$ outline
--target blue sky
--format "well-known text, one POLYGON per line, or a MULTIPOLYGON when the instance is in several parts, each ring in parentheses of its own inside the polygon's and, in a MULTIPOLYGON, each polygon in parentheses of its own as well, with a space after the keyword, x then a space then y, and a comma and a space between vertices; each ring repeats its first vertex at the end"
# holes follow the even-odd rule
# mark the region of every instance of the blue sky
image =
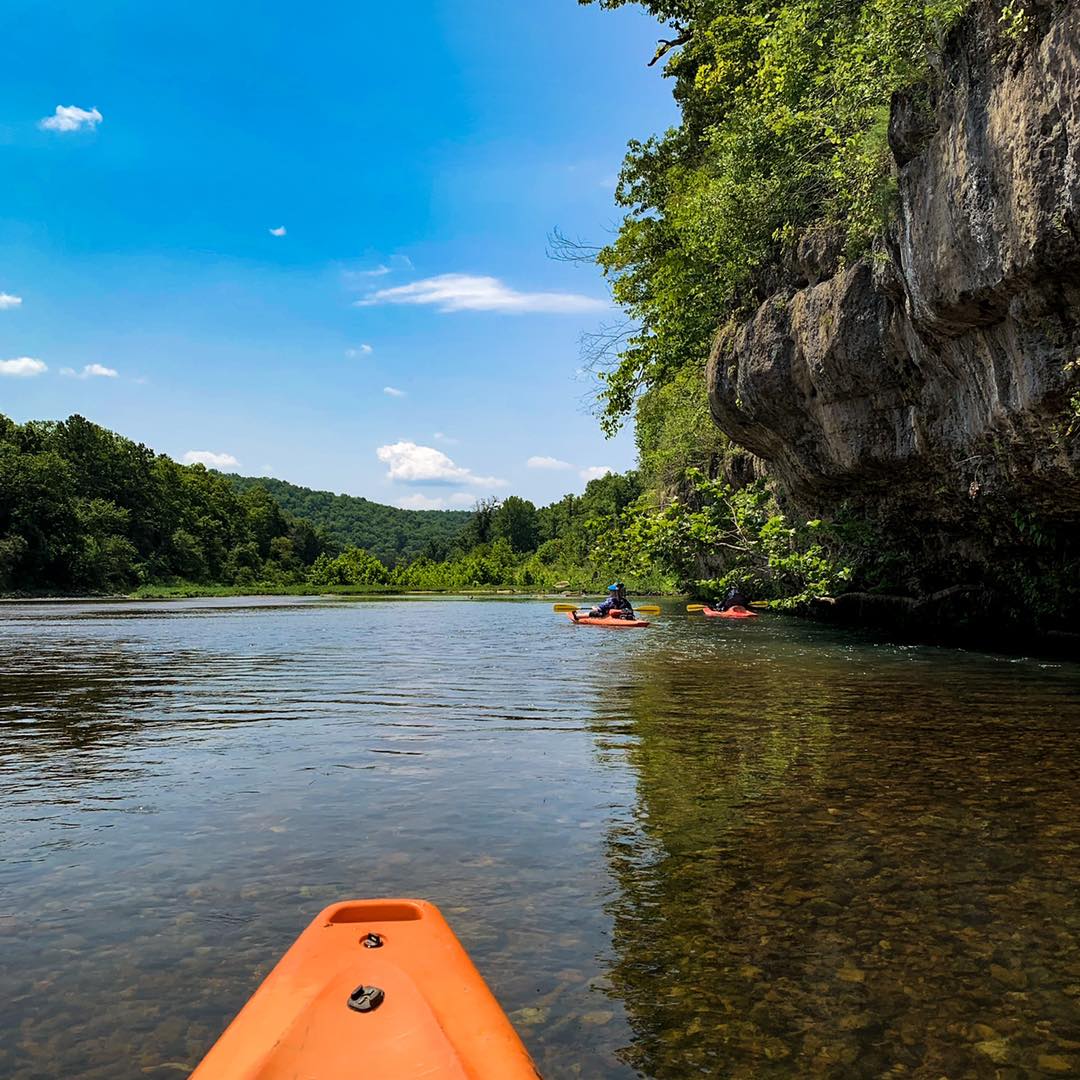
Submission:
POLYGON ((604 13, 569 0, 421 0, 400 6, 381 3, 263 4, 7 1, 0 106, 0 411, 20 420, 80 414, 172 455, 213 454, 228 468, 403 505, 468 506, 477 495, 519 493, 542 503, 583 487, 586 469, 632 465, 632 437, 604 440, 584 403, 590 384, 577 376, 579 334, 617 316, 597 270, 548 260, 544 241, 551 228, 602 242, 620 218, 611 193, 627 139, 661 130, 675 119, 668 84, 647 63, 659 32, 636 8, 604 13))

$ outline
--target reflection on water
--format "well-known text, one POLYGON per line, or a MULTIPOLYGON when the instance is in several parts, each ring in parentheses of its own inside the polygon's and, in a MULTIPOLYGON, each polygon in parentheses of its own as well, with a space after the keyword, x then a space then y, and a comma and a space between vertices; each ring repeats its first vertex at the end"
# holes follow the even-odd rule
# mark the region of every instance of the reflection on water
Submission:
POLYGON ((439 902, 549 1077, 1026 1076, 1080 1073, 1080 837, 1076 799, 1080 754, 1080 667, 930 649, 896 648, 781 619, 723 627, 673 612, 639 635, 574 628, 539 603, 243 601, 158 604, 6 606, 0 617, 0 1076, 19 1078, 184 1076, 314 911, 339 896, 420 895, 439 902))

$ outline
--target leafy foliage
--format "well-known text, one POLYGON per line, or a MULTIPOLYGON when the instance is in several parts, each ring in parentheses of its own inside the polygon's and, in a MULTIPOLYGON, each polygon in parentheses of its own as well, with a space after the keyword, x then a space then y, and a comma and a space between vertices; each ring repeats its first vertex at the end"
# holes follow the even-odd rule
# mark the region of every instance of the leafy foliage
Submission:
MULTIPOLYGON (((677 36, 665 67, 683 116, 680 125, 660 137, 630 143, 615 196, 627 212, 615 242, 602 250, 597 261, 612 282, 615 298, 637 322, 613 369, 603 373, 602 422, 610 432, 630 414, 640 391, 672 379, 685 365, 702 363, 715 329, 728 315, 761 298, 769 277, 808 228, 824 221, 843 226, 850 256, 863 252, 881 229, 892 206, 894 179, 886 133, 890 94, 926 80, 945 34, 964 8, 964 0, 645 0, 640 5, 660 20, 673 23, 677 36)), ((600 7, 619 7, 628 0, 600 0, 600 7)))
POLYGON ((685 473, 688 468, 696 469, 710 477, 716 476, 735 451, 727 438, 715 424, 709 410, 703 364, 687 364, 669 381, 652 387, 638 399, 635 411, 635 435, 639 456, 639 470, 643 487, 657 499, 688 492, 690 487, 685 473))
MULTIPOLYGON (((593 555, 599 542, 643 493, 636 473, 611 474, 590 482, 581 496, 570 495, 543 509, 520 497, 481 500, 472 513, 401 511, 359 499, 314 492, 278 481, 225 476, 198 466, 185 466, 75 415, 60 423, 32 422, 21 426, 0 415, 0 591, 115 592, 156 584, 184 593, 192 587, 279 588, 461 589, 483 587, 549 588, 561 584, 588 589, 621 572, 619 567, 593 555), (335 522, 340 533, 370 538, 370 548, 354 543, 341 550, 325 525, 335 522), (323 519, 318 525, 293 515, 290 508, 306 506, 323 519)), ((638 589, 671 586, 670 578, 644 570, 632 584, 638 589)))
POLYGON ((240 493, 226 479, 199 466, 184 466, 75 415, 60 423, 32 422, 20 425, 0 416, 0 590, 114 591, 142 583, 178 577, 193 581, 245 584, 256 580, 297 581, 307 566, 334 544, 324 532, 288 514, 261 487, 240 493))
POLYGON ((470 518, 470 511, 407 510, 376 503, 364 498, 309 489, 276 479, 227 475, 227 479, 240 492, 263 487, 284 511, 324 529, 329 536, 340 545, 362 547, 389 565, 411 560, 426 551, 439 557, 447 552, 470 518))
POLYGON ((692 500, 673 499, 659 510, 637 505, 623 520, 621 529, 611 532, 600 545, 598 555, 633 570, 658 565, 668 568, 682 587, 706 596, 720 595, 731 585, 738 585, 753 596, 773 599, 780 606, 793 607, 815 596, 827 594, 851 577, 851 568, 841 563, 838 551, 829 549, 828 529, 818 520, 793 525, 783 514, 763 480, 738 489, 691 468, 686 478, 692 483, 692 500))

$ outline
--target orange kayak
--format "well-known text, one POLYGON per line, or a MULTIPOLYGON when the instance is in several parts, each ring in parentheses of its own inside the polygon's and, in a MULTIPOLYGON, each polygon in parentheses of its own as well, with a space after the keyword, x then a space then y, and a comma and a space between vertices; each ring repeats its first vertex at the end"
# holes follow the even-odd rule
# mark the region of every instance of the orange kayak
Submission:
POLYGON ((353 900, 330 905, 303 931, 191 1075, 191 1080, 351 1080, 360 1076, 392 1080, 536 1080, 538 1073, 509 1021, 436 906, 419 900, 353 900))
POLYGON ((741 606, 736 605, 723 611, 717 610, 707 606, 703 608, 703 613, 706 617, 735 619, 756 618, 758 617, 757 613, 741 606))
POLYGON ((613 628, 640 628, 649 626, 649 622, 645 620, 620 618, 607 616, 599 617, 578 614, 571 611, 568 615, 572 622, 581 625, 603 626, 613 628))

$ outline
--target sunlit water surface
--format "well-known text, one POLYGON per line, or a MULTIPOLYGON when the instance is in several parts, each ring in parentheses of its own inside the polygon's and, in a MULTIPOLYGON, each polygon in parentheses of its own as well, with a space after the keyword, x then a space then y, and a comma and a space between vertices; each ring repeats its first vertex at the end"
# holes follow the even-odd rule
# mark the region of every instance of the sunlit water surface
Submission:
POLYGON ((0 1076, 12 1078, 185 1076, 286 947, 320 907, 339 897, 422 896, 439 903, 548 1077, 1016 1077, 1080 1074, 1080 666, 886 644, 776 617, 729 625, 672 610, 644 632, 575 627, 538 602, 262 600, 4 606, 0 615, 0 1076))

